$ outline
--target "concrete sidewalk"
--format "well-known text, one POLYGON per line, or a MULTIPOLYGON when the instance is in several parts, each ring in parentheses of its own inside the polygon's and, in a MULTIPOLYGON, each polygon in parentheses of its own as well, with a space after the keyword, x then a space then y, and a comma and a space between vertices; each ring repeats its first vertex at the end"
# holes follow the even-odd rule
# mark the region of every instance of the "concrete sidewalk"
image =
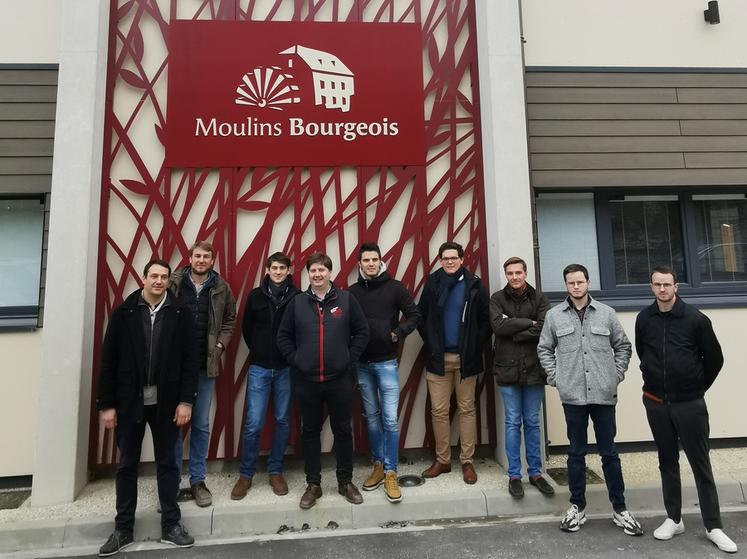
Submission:
MULTIPOLYGON (((211 469, 224 468, 208 475, 207 484, 213 494, 213 506, 199 509, 193 501, 182 503, 183 521, 188 531, 200 541, 205 541, 307 531, 405 526, 409 524, 536 515, 562 515, 568 507, 568 487, 556 486, 556 496, 545 498, 533 487, 525 482, 525 498, 516 501, 508 495, 506 472, 491 458, 480 458, 474 463, 480 480, 472 487, 463 483, 458 460, 452 462, 452 472, 413 488, 403 488, 403 501, 395 505, 386 501, 382 488, 372 492, 363 492, 364 504, 356 506, 349 504, 337 493, 331 457, 327 456, 324 463, 323 496, 311 510, 303 511, 297 505, 305 486, 302 463, 293 459, 288 460, 286 475, 290 491, 287 496, 278 497, 271 492, 265 472, 258 472, 251 490, 243 501, 230 501, 230 491, 238 476, 235 463, 211 463, 211 469)), ((0 553, 32 551, 41 554, 55 550, 100 546, 113 530, 114 504, 114 486, 112 478, 90 482, 73 504, 33 508, 27 502, 18 509, 0 511, 0 553)), ((663 509, 656 455, 651 451, 620 454, 626 483, 626 500, 631 511, 643 515, 651 515, 663 509)), ((747 506, 747 448, 712 450, 712 460, 722 508, 747 506)), ((160 527, 154 475, 140 477, 138 507, 135 536, 138 541, 160 539, 160 527)), ((608 514, 610 508, 604 483, 587 487, 588 514, 608 514)), ((682 455, 683 503, 686 509, 697 507, 697 495, 686 459, 682 455)), ((423 455, 400 466, 400 474, 419 473, 431 463, 423 455)), ((359 487, 369 472, 369 465, 358 459, 353 480, 359 487)), ((589 455, 588 467, 601 476, 602 472, 598 455, 589 455)), ((564 467, 566 456, 551 456, 546 467, 564 467)))

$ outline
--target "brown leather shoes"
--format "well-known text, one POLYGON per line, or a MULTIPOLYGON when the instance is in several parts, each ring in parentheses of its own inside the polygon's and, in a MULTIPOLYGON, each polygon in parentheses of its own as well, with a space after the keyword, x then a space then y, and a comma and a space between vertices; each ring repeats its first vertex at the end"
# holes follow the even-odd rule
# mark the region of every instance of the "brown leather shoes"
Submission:
POLYGON ((465 483, 471 485, 477 483, 477 475, 473 465, 470 461, 467 463, 462 464, 463 475, 463 479, 465 483))
POLYGON ((269 483, 275 495, 282 496, 288 494, 288 486, 282 474, 269 474, 269 483))
POLYGON ((251 487, 252 483, 252 478, 243 476, 240 476, 233 488, 230 495, 232 500, 240 500, 244 498, 251 487))
POLYGON ((313 483, 309 483, 304 493, 301 498, 300 503, 300 508, 305 510, 310 508, 314 506, 318 498, 322 497, 322 490, 320 485, 313 483))
POLYGON ((357 487, 351 482, 346 484, 338 483, 338 493, 346 498, 347 501, 353 504, 360 504, 363 502, 363 498, 357 487))
POLYGON ((437 477, 443 473, 447 473, 451 472, 451 464, 443 464, 437 461, 435 461, 429 468, 422 472, 422 476, 425 478, 433 478, 437 477))

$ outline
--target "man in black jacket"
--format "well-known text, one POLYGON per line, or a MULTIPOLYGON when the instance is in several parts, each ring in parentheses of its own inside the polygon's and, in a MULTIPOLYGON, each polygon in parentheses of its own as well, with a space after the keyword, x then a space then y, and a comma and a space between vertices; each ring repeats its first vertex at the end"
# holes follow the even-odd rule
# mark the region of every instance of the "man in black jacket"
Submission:
POLYGON ((278 333, 277 344, 283 356, 291 367, 295 384, 295 396, 302 418, 302 439, 307 487, 300 501, 301 509, 311 508, 322 494, 321 483, 321 443, 320 436, 324 419, 324 406, 326 402, 334 438, 334 446, 337 463, 338 492, 353 504, 362 504, 362 496, 352 481, 353 465, 352 458, 353 450, 351 425, 353 368, 368 343, 369 331, 365 316, 356 300, 349 292, 338 289, 331 283, 332 261, 325 253, 312 253, 305 263, 311 285, 307 291, 294 297, 287 307, 278 333))
POLYGON ((158 491, 161 509, 162 542, 182 547, 191 547, 195 541, 180 524, 181 517, 177 499, 179 477, 174 451, 179 428, 189 422, 196 394, 197 370, 193 321, 190 314, 167 289, 171 269, 163 260, 153 260, 144 267, 143 288, 135 291, 112 313, 103 343, 98 389, 97 406, 101 420, 107 429, 114 429, 120 457, 116 475, 116 507, 115 530, 99 551, 99 557, 111 556, 132 543, 137 497, 138 466, 146 423, 151 427, 157 470, 158 491))
POLYGON ((666 540, 684 532, 684 524, 681 518, 681 487, 679 463, 679 443, 684 450, 693 472, 698 493, 701 513, 707 536, 719 549, 728 552, 737 552, 737 545, 723 532, 717 491, 709 458, 709 418, 704 396, 705 392, 714 382, 723 364, 723 355, 709 319, 697 309, 684 303, 676 294, 678 287, 676 275, 670 267, 660 265, 651 273, 651 287, 657 301, 641 311, 637 317, 635 328, 635 344, 643 379, 643 403, 658 452, 664 501, 668 518, 654 532, 655 539, 666 540))
POLYGON ((426 376, 431 405, 431 411, 435 443, 436 461, 422 473, 425 478, 432 478, 451 471, 450 426, 450 399, 455 387, 460 421, 461 460, 464 483, 475 484, 478 478, 472 462, 477 438, 475 403, 476 376, 483 371, 483 349, 491 334, 488 295, 479 278, 463 267, 464 252, 462 246, 454 242, 445 242, 438 249, 442 267, 428 276, 419 302, 422 318, 419 331, 424 341, 426 356, 426 376))
POLYGON ((283 475, 283 461, 290 434, 289 418, 291 391, 290 368, 278 349, 276 342, 277 334, 286 306, 299 292, 292 282, 290 258, 281 252, 276 252, 267 259, 267 272, 260 286, 253 289, 248 295, 243 320, 243 338, 249 350, 250 363, 246 384, 246 408, 240 467, 240 476, 231 492, 231 499, 238 500, 244 498, 251 486, 256 467, 261 433, 264 426, 269 397, 273 395, 274 428, 271 451, 267 463, 270 485, 275 495, 287 495, 288 487, 283 475))
POLYGON ((503 267, 507 283, 505 287, 492 295, 490 301, 490 318, 495 340, 493 372, 503 401, 505 433, 505 450, 508 461, 509 493, 513 498, 521 498, 524 494, 521 471, 521 436, 523 427, 528 476, 530 483, 546 496, 554 495, 554 489, 542 476, 540 424, 540 410, 545 394, 546 377, 537 357, 537 347, 547 311, 550 307, 549 300, 526 281, 527 271, 526 262, 517 256, 505 260, 503 267))
POLYGON ((383 483, 386 497, 392 503, 400 502, 402 497, 397 478, 399 438, 398 411, 400 384, 397 356, 398 344, 416 328, 420 318, 420 312, 411 295, 402 283, 390 277, 382 260, 379 246, 374 243, 363 243, 359 250, 359 277, 357 283, 350 287, 350 292, 359 302, 368 321, 370 333, 370 340, 357 365, 358 383, 365 414, 370 444, 374 462, 373 471, 363 484, 363 489, 368 491, 376 489, 383 483), (400 313, 406 318, 400 323, 400 313))

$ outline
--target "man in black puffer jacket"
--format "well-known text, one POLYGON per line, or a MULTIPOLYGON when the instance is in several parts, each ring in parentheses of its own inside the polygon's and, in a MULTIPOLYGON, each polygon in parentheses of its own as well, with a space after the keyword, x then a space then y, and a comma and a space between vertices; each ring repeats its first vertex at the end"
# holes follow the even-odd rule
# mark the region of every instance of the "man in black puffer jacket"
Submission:
POLYGON ((311 285, 307 291, 298 295, 288 304, 278 333, 277 344, 283 356, 290 365, 294 379, 295 396, 302 419, 302 439, 307 487, 300 501, 301 509, 311 508, 322 494, 321 483, 321 445, 320 436, 324 419, 324 407, 326 403, 334 438, 334 446, 337 462, 338 492, 353 504, 362 504, 362 496, 352 481, 353 467, 353 446, 351 425, 353 369, 368 343, 369 331, 365 316, 355 298, 348 292, 337 288, 331 283, 332 261, 326 254, 314 253, 305 262, 311 285))
POLYGON ((390 277, 382 260, 379 246, 374 243, 363 243, 359 250, 359 264, 360 270, 358 282, 350 287, 350 292, 359 302, 368 321, 370 332, 370 340, 357 366, 358 384, 366 419, 370 444, 374 462, 373 470, 362 486, 365 491, 374 490, 383 483, 386 497, 392 503, 401 502, 401 493, 397 479, 397 472, 399 440, 398 411, 400 384, 397 354, 399 343, 417 327, 420 319, 420 312, 409 292, 402 283, 390 277), (400 313, 406 317, 400 322, 400 313))
POLYGON ((723 355, 709 319, 696 308, 686 304, 676 295, 678 288, 675 272, 667 265, 653 269, 650 286, 657 300, 637 315, 635 330, 635 343, 643 379, 643 403, 658 452, 664 501, 668 517, 654 532, 655 539, 666 540, 685 531, 681 516, 681 484, 679 464, 679 444, 683 448, 692 469, 698 493, 701 514, 706 530, 706 535, 721 551, 736 552, 738 546, 723 532, 718 496, 709 456, 709 418, 704 395, 715 380, 723 364, 723 355))

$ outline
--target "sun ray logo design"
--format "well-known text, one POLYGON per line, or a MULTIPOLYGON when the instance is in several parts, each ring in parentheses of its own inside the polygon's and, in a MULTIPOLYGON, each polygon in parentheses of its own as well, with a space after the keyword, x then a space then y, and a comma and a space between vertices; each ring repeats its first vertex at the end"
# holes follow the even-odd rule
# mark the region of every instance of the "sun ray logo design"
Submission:
POLYGON ((238 96, 235 100, 235 104, 253 106, 281 111, 283 105, 300 103, 300 98, 297 94, 299 87, 289 81, 294 78, 291 74, 285 73, 279 66, 257 67, 243 76, 241 83, 236 90, 238 96))

